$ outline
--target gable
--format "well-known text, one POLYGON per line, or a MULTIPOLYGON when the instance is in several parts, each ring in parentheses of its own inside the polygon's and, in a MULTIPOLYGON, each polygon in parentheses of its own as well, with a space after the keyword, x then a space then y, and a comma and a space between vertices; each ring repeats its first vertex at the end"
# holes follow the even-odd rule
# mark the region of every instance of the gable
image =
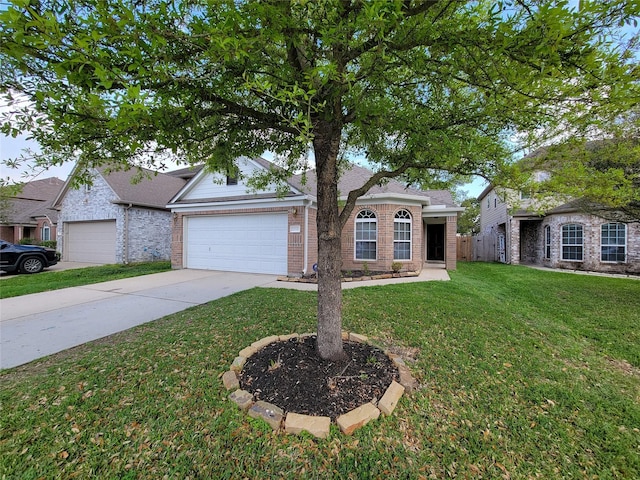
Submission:
POLYGON ((256 196, 276 196, 276 187, 272 185, 270 188, 256 191, 247 187, 247 179, 265 169, 264 167, 249 158, 241 157, 237 162, 240 174, 236 185, 227 185, 226 175, 219 173, 213 173, 202 170, 191 181, 176 197, 172 202, 195 202, 205 200, 212 200, 222 198, 256 196))

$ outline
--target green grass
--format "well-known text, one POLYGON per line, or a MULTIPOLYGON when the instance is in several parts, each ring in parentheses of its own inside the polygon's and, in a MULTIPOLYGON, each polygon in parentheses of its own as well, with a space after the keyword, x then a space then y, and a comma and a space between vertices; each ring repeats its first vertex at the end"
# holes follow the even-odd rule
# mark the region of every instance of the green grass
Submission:
POLYGON ((231 404, 219 378, 242 348, 265 335, 314 331, 316 293, 279 289, 254 289, 185 311, 101 341, 0 374, 1 395, 0 472, 8 478, 123 478, 142 479, 171 478, 384 478, 391 479, 450 478, 590 478, 640 478, 640 281, 537 271, 521 267, 477 263, 459 265, 450 282, 416 283, 344 290, 344 327, 371 336, 380 344, 402 348, 416 360, 408 363, 421 388, 411 396, 404 396, 391 417, 382 417, 347 438, 334 428, 326 441, 274 433, 260 421, 248 419, 231 404))
POLYGON ((59 271, 46 271, 32 275, 14 275, 0 280, 0 299, 53 290, 102 282, 166 271, 171 269, 170 262, 133 263, 125 265, 119 264, 106 265, 59 271))

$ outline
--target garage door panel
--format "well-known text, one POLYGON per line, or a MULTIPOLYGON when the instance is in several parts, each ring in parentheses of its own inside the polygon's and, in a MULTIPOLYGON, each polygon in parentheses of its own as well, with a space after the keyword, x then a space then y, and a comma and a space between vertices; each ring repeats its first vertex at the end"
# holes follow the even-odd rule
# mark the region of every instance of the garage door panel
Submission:
POLYGON ((189 268, 210 269, 229 271, 278 274, 287 274, 287 214, 257 214, 255 215, 244 215, 188 217, 185 227, 185 266, 189 268))
POLYGON ((86 222, 76 222, 66 223, 65 244, 65 258, 69 261, 92 263, 116 263, 116 222, 114 221, 86 222))

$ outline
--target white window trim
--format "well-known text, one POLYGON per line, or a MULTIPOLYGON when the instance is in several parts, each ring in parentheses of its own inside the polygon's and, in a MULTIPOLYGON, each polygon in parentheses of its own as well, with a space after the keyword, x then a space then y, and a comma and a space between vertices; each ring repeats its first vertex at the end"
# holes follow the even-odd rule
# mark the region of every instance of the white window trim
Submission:
POLYGON ((378 251, 378 233, 379 231, 377 214, 373 210, 365 208, 359 211, 356 215, 354 226, 354 237, 353 256, 355 261, 364 262, 370 262, 377 261, 378 257, 377 255, 378 251), (369 223, 373 220, 376 225, 376 236, 375 240, 357 240, 357 229, 356 225, 359 223, 369 223), (375 242, 375 258, 371 259, 357 258, 357 245, 358 241, 363 242, 375 242), (369 212, 373 216, 367 217, 359 217, 365 213, 363 212, 369 212))
POLYGON ((580 224, 576 223, 570 223, 562 225, 561 230, 561 246, 560 257, 561 261, 572 262, 577 262, 579 263, 584 262, 585 252, 584 242, 585 230, 584 226, 580 224), (582 243, 578 244, 564 244, 564 228, 572 225, 577 226, 582 229, 582 243), (582 247, 582 259, 568 259, 564 258, 564 247, 576 247, 578 246, 582 247))
POLYGON ((627 244, 628 239, 627 230, 627 225, 622 223, 616 222, 609 222, 611 223, 602 224, 600 227, 600 259, 601 263, 614 264, 627 263, 627 251, 628 253, 627 244), (602 229, 605 225, 622 225, 624 228, 624 234, 625 240, 624 245, 614 244, 603 244, 602 229), (602 248, 608 246, 619 247, 624 246, 624 255, 625 259, 624 261, 606 260, 602 260, 602 248))
POLYGON ((412 260, 413 246, 413 233, 412 229, 413 225, 413 221, 411 213, 407 209, 402 209, 395 213, 394 217, 393 226, 393 243, 394 261, 404 262, 403 261, 408 262, 412 260), (396 222, 404 224, 409 224, 409 240, 395 240, 395 226, 396 222), (404 244, 407 243, 409 244, 409 259, 399 259, 395 258, 395 248, 396 242, 404 244), (408 218, 398 218, 397 216, 404 211, 408 216, 408 218))

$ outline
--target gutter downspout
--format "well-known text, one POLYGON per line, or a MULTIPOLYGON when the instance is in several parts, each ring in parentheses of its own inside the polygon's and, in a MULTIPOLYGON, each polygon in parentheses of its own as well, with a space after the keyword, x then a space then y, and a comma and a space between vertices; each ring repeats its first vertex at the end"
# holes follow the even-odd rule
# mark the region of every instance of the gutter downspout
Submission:
POLYGON ((309 213, 309 204, 308 206, 305 201, 303 204, 305 209, 304 228, 304 232, 305 232, 304 236, 303 255, 303 276, 307 274, 308 258, 308 246, 309 238, 308 240, 309 233, 308 235, 309 213))
POLYGON ((129 263, 129 243, 128 245, 129 237, 128 233, 129 227, 129 210, 132 206, 131 202, 128 206, 125 206, 124 230, 123 233, 124 255, 123 262, 125 265, 129 263))

